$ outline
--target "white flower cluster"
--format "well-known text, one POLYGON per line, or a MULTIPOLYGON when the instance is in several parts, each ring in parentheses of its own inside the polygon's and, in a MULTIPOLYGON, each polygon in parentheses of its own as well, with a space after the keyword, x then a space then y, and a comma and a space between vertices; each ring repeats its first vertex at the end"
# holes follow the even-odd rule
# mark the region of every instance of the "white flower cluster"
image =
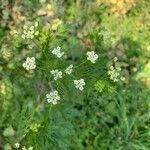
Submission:
POLYGON ((103 36, 103 41, 105 45, 106 45, 110 44, 111 40, 112 34, 109 30, 102 30, 99 34, 103 36))
POLYGON ((85 83, 84 79, 80 79, 78 80, 74 80, 75 87, 80 90, 83 91, 85 84, 85 83))
MULTIPOLYGON (((60 95, 59 97, 58 91, 54 90, 55 91, 48 93, 50 94, 46 94, 47 102, 50 103, 55 104, 53 105, 57 104, 57 101, 60 100, 60 95)), ((25 62, 24 62, 22 66, 27 70, 31 70, 36 68, 35 58, 33 57, 27 57, 25 62)), ((85 79, 78 79, 80 80, 75 80, 73 81, 75 86, 75 88, 80 89, 78 90, 83 91, 86 84, 84 80, 85 79)), ((87 60, 89 60, 93 63, 96 63, 97 58, 98 60, 98 55, 93 51, 88 51, 87 54, 87 60)), ((53 70, 50 71, 50 72, 53 76, 54 80, 58 80, 58 79, 62 78, 63 74, 63 72, 57 69, 53 70)), ((64 54, 64 52, 61 52, 61 49, 58 45, 58 47, 53 49, 52 52, 52 54, 59 58, 61 58, 64 54)), ((64 71, 65 73, 69 75, 73 72, 73 68, 74 66, 72 64, 68 66, 64 71)), ((20 146, 16 144, 16 147, 20 146)), ((23 150, 27 150, 25 148, 25 146, 23 150)), ((33 26, 32 28, 34 29, 33 26)), ((30 35, 29 37, 31 38, 30 35)), ((26 30, 26 27, 25 28, 26 30)))
POLYGON ((96 63, 97 58, 98 60, 98 55, 93 51, 88 51, 87 54, 88 58, 87 56, 87 60, 89 60, 93 63, 96 63))
MULTIPOLYGON (((26 148, 25 146, 21 148, 23 149, 21 150, 33 150, 33 147, 31 146, 28 148, 26 148)), ((20 144, 19 143, 15 143, 14 145, 16 149, 19 149, 20 148, 20 144)))
POLYGON ((53 49, 52 52, 52 54, 59 58, 61 58, 64 54, 64 52, 61 52, 61 47, 57 46, 59 47, 53 49))
POLYGON ((54 104, 54 105, 58 103, 56 102, 60 100, 60 95, 59 97, 58 91, 54 90, 56 91, 53 91, 48 94, 46 94, 47 102, 50 103, 54 104))
POLYGON ((57 68, 56 70, 52 70, 51 73, 54 77, 54 80, 56 80, 60 78, 62 78, 62 71, 59 71, 57 68))
POLYGON ((118 60, 117 56, 116 58, 115 56, 113 60, 115 61, 113 62, 115 62, 119 61, 118 60))
POLYGON ((73 69, 73 65, 71 65, 65 69, 65 73, 70 75, 72 73, 73 69))
MULTIPOLYGON (((53 70, 50 71, 50 72, 53 76, 55 81, 56 80, 62 78, 63 73, 61 72, 63 71, 60 71, 57 69, 53 70)), ((72 73, 73 69, 73 65, 71 65, 65 69, 65 73, 70 75, 72 73)))
POLYGON ((32 70, 36 68, 35 59, 35 57, 30 57, 32 58, 28 57, 27 57, 25 62, 24 62, 22 66, 27 70, 30 71, 28 70, 32 70))
POLYGON ((39 31, 37 31, 38 23, 39 22, 35 22, 35 24, 31 26, 25 25, 24 24, 23 30, 24 28, 22 36, 20 36, 24 39, 32 39, 39 34, 39 31))
POLYGON ((119 80, 120 73, 121 69, 120 67, 115 68, 112 66, 111 65, 109 72, 108 70, 108 75, 109 75, 111 80, 115 81, 113 82, 118 82, 119 80))
MULTIPOLYGON (((84 79, 80 79, 78 80, 74 80, 74 83, 75 87, 81 91, 85 90, 84 89, 85 84, 86 86, 84 79)), ((57 97, 59 101, 60 97, 58 95, 58 97, 56 96, 58 93, 56 90, 54 95, 54 93, 47 95, 46 94, 47 99, 49 102, 53 102, 53 104, 57 104, 57 97), (54 96, 55 94, 55 98, 54 96)), ((98 55, 93 51, 88 51, 87 54, 88 58, 87 56, 87 60, 89 60, 93 63, 96 63, 97 58, 98 60, 98 55)), ((52 70, 51 73, 54 77, 54 80, 58 80, 56 79, 62 78, 62 71, 59 71, 57 68, 56 70, 52 70)), ((58 47, 53 49, 52 54, 57 56, 58 58, 63 57, 61 56, 65 53, 60 51, 61 49, 58 45, 58 47)), ((69 75, 72 73, 73 69, 74 66, 72 64, 70 65, 65 69, 65 73, 69 75)))
MULTIPOLYGON (((117 82, 121 80, 124 81, 125 79, 125 78, 121 76, 121 67, 116 67, 118 66, 113 67, 115 66, 110 66, 110 68, 108 72, 108 76, 109 75, 111 80, 114 80, 112 81, 117 82)), ((112 60, 115 62, 119 61, 118 60, 118 58, 116 57, 112 60)))

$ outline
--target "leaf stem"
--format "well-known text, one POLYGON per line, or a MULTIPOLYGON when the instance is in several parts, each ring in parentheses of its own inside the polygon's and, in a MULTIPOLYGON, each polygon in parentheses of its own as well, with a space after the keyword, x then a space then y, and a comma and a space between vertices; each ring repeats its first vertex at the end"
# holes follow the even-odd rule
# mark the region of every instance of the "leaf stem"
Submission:
POLYGON ((77 68, 82 65, 86 63, 88 61, 86 60, 85 60, 77 66, 73 68, 77 68))

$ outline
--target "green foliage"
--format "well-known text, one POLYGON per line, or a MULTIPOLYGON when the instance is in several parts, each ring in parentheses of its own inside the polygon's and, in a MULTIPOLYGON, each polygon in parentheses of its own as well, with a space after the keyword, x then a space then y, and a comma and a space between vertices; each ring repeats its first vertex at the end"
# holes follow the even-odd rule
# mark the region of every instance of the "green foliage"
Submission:
POLYGON ((95 88, 98 92, 102 93, 103 92, 110 93, 108 94, 115 93, 116 92, 115 87, 111 86, 110 83, 104 80, 98 80, 95 84, 95 88))

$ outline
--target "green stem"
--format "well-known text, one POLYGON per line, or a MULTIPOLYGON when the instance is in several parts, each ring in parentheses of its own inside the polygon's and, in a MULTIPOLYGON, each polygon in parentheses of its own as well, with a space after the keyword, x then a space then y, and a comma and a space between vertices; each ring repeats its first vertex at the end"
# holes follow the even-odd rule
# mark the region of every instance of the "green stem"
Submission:
POLYGON ((41 46, 34 40, 33 39, 34 44, 41 49, 41 46))
POLYGON ((88 61, 86 60, 85 60, 77 66, 73 68, 77 68, 82 65, 86 63, 88 61))
POLYGON ((45 121, 44 122, 44 126, 47 127, 47 125, 48 125, 51 112, 52 104, 51 104, 48 110, 45 121))

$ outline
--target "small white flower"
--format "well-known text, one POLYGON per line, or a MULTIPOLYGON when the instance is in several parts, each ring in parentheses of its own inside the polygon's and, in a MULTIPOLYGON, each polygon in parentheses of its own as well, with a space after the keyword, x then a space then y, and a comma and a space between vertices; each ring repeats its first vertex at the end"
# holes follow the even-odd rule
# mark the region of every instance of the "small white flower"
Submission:
POLYGON ((135 67, 131 70, 133 70, 133 72, 137 72, 137 68, 135 67))
POLYGON ((23 26, 24 30, 27 30, 29 28, 27 27, 29 26, 25 25, 23 26))
POLYGON ((64 54, 64 52, 61 52, 61 47, 57 46, 59 47, 53 49, 52 52, 52 54, 59 58, 61 58, 64 54))
POLYGON ((21 36, 24 40, 26 37, 23 33, 21 36))
POLYGON ((39 31, 36 31, 35 34, 35 36, 39 35, 39 31))
POLYGON ((121 82, 122 81, 125 81, 125 77, 120 77, 121 82))
POLYGON ((51 73, 54 77, 54 80, 56 80, 60 78, 62 78, 62 71, 59 71, 57 68, 56 70, 52 70, 51 73))
POLYGON ((33 33, 34 33, 34 26, 33 25, 29 27, 29 29, 30 31, 28 32, 33 33))
POLYGON ((30 57, 32 58, 28 57, 27 57, 25 62, 24 62, 22 66, 27 70, 32 70, 36 68, 35 59, 35 57, 30 57))
POLYGON ((47 102, 50 103, 54 104, 54 105, 58 103, 56 102, 60 100, 60 96, 58 95, 58 91, 54 90, 56 91, 53 91, 48 94, 46 94, 47 102))
POLYGON ((114 62, 118 61, 118 58, 116 57, 114 57, 113 61, 114 59, 114 62))
POLYGON ((16 143, 14 144, 15 148, 19 148, 20 146, 20 144, 18 143, 16 143))
POLYGON ((110 70, 114 70, 114 67, 112 66, 110 66, 110 70))
POLYGON ((85 86, 85 82, 84 79, 79 79, 81 80, 74 80, 75 87, 80 90, 83 91, 84 88, 82 87, 85 86))
POLYGON ((116 69, 119 73, 121 71, 121 67, 116 67, 116 69))
POLYGON ((65 73, 70 75, 72 73, 73 69, 73 65, 71 65, 65 69, 65 73))
POLYGON ((34 24, 35 27, 38 27, 39 23, 36 21, 34 24))
POLYGON ((21 149, 23 150, 27 150, 25 146, 21 149))
POLYGON ((87 60, 89 60, 93 63, 96 63, 97 58, 98 60, 98 55, 93 51, 88 51, 87 54, 88 58, 87 56, 87 60))
POLYGON ((31 146, 27 149, 29 150, 33 150, 33 147, 31 146))

